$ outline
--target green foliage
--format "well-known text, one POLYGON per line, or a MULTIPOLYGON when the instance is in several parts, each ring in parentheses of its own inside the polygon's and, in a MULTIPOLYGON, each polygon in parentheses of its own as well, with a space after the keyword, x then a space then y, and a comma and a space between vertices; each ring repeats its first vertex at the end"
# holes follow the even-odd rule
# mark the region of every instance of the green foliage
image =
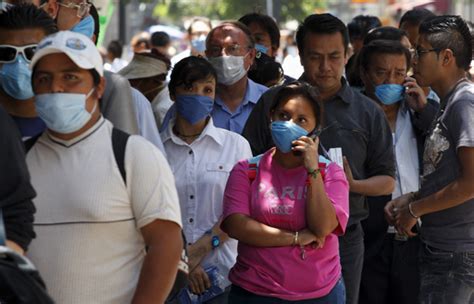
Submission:
MULTIPOLYGON (((178 24, 182 23, 183 18, 195 16, 205 16, 215 20, 237 19, 247 13, 254 12, 266 13, 266 0, 162 0, 156 6, 154 10, 153 15, 161 20, 178 24)), ((317 10, 324 10, 326 7, 326 0, 274 0, 274 15, 278 18, 280 23, 291 20, 303 20, 305 16, 313 13, 317 10)))

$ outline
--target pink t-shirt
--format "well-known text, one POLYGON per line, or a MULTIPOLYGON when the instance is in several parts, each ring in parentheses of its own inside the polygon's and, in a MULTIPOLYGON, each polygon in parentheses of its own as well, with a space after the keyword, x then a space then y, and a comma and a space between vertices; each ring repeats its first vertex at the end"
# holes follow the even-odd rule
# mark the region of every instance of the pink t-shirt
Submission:
MULTIPOLYGON (((275 297, 287 300, 299 300, 317 298, 327 295, 335 285, 341 276, 341 269, 339 257, 339 248, 337 235, 343 234, 348 221, 349 211, 349 187, 343 170, 336 163, 332 163, 327 166, 324 182, 325 190, 334 207, 339 224, 333 233, 327 236, 323 249, 315 249, 310 246, 306 246, 306 259, 302 260, 300 246, 270 247, 255 247, 239 242, 237 261, 229 274, 229 278, 231 282, 253 293, 261 295, 275 297)), ((225 192, 223 218, 236 213, 246 215, 266 225, 291 231, 298 231, 306 228, 305 209, 307 171, 303 166, 286 170, 273 161, 273 148, 264 154, 260 161, 256 177, 254 181, 249 180, 248 160, 241 161, 235 165, 228 180, 225 192)))

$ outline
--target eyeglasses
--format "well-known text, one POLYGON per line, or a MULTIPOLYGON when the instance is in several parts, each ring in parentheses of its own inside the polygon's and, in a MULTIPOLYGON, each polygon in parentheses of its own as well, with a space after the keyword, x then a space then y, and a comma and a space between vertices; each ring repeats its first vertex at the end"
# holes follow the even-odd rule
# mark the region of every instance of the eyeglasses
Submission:
POLYGON ((64 7, 73 9, 77 9, 77 17, 82 18, 88 14, 91 6, 91 4, 86 2, 81 2, 80 4, 76 4, 72 2, 65 3, 59 2, 58 3, 59 5, 64 7))
POLYGON ((249 45, 246 47, 236 44, 228 46, 227 46, 223 48, 218 46, 211 46, 208 50, 207 48, 208 56, 215 57, 217 57, 221 55, 223 50, 226 55, 236 56, 240 56, 241 55, 241 51, 243 48, 250 49, 249 45))
POLYGON ((37 48, 37 44, 29 44, 31 45, 19 46, 21 47, 9 45, 0 45, 0 63, 10 63, 15 61, 16 60, 19 53, 23 54, 23 56, 28 63, 32 61, 33 55, 34 55, 37 48))
POLYGON ((437 53, 441 50, 437 48, 436 48, 424 50, 419 48, 416 48, 414 52, 414 57, 419 58, 421 57, 421 55, 431 52, 437 52, 437 53))

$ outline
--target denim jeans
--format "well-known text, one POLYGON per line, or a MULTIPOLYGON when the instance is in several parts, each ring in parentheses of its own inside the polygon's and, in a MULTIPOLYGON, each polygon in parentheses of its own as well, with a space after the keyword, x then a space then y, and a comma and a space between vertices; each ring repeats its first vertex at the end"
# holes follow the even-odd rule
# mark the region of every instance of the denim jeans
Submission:
POLYGON ((361 280, 364 256, 364 235, 362 227, 360 223, 357 223, 347 227, 345 235, 339 237, 339 245, 340 261, 342 268, 342 274, 346 290, 347 299, 346 300, 347 304, 359 304, 359 291, 361 280))
POLYGON ((325 296, 320 298, 294 301, 285 300, 273 297, 261 296, 250 292, 236 285, 232 285, 231 290, 228 297, 228 304, 287 304, 291 303, 304 304, 346 304, 345 289, 343 280, 341 277, 338 281, 329 294, 325 296))
POLYGON ((421 278, 420 297, 420 303, 425 304, 469 304, 474 303, 474 252, 452 252, 439 249, 423 244, 420 253, 420 274, 421 278))

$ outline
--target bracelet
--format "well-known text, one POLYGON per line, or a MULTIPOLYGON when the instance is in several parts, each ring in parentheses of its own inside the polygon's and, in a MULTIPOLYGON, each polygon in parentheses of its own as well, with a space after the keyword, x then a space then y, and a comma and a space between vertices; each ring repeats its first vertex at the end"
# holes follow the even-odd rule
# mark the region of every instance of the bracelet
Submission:
POLYGON ((316 168, 318 169, 310 170, 307 171, 308 175, 310 175, 314 178, 316 179, 321 170, 320 168, 316 168))
POLYGON ((299 234, 297 230, 294 235, 293 243, 293 247, 294 246, 298 244, 298 234, 299 234))
POLYGON ((410 214, 413 218, 418 219, 419 217, 420 216, 416 216, 413 212, 411 204, 412 206, 412 202, 408 204, 408 210, 410 214))

